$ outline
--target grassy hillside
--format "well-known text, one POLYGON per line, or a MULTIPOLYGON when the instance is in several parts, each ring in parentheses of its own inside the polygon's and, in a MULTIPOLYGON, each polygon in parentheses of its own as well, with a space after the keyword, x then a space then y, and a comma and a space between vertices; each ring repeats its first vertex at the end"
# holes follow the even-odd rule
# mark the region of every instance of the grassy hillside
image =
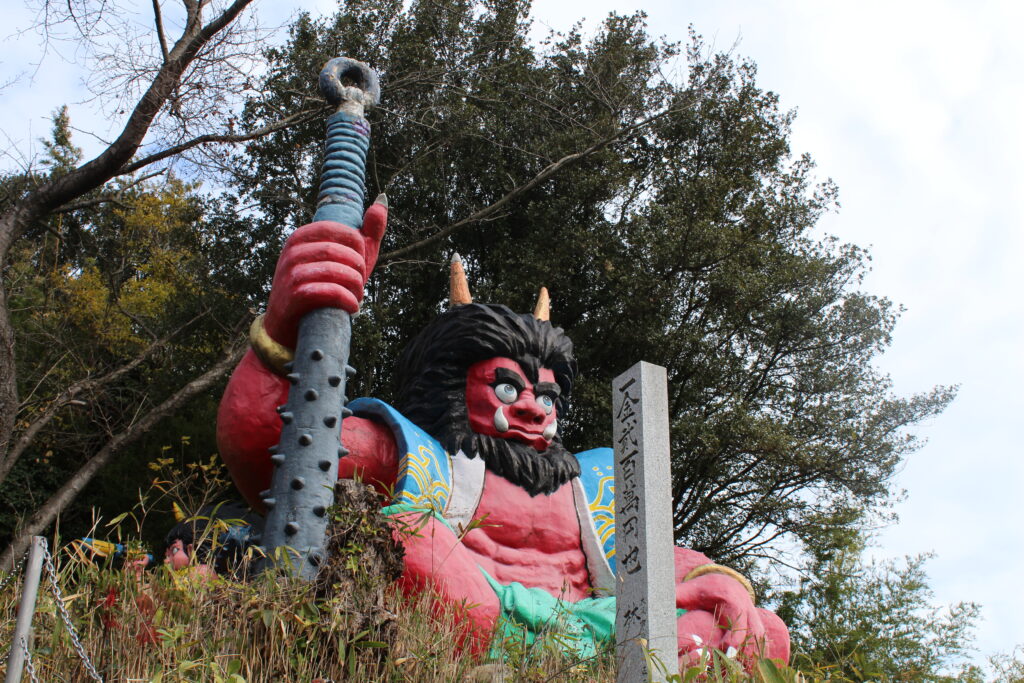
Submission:
MULTIPOLYGON (((331 558, 315 583, 304 583, 266 572, 244 577, 205 579, 192 568, 177 572, 164 565, 141 573, 110 558, 99 558, 76 543, 52 538, 54 578, 71 623, 94 666, 107 681, 254 683, 276 681, 326 682, 333 681, 443 682, 460 681, 614 681, 613 653, 602 652, 588 662, 564 657, 555 634, 528 647, 513 639, 499 644, 496 657, 477 653, 457 611, 439 609, 428 594, 409 600, 392 584, 401 569, 401 556, 380 513, 377 495, 357 482, 338 482, 329 541, 331 558)), ((142 551, 138 538, 150 522, 149 515, 169 498, 192 513, 219 495, 227 484, 214 460, 178 472, 168 460, 157 463, 152 491, 140 497, 135 508, 96 529, 94 536, 120 539, 126 547, 142 551)), ((58 608, 48 571, 44 568, 34 625, 31 661, 39 681, 91 681, 58 608)), ((682 680, 746 681, 737 663, 715 653, 704 666, 685 671, 682 680)), ((0 645, 11 643, 22 578, 15 574, 0 593, 0 645)), ((766 661, 756 679, 773 682, 798 680, 795 670, 778 671, 766 661)), ((216 543, 220 525, 206 524, 205 542, 216 543)))

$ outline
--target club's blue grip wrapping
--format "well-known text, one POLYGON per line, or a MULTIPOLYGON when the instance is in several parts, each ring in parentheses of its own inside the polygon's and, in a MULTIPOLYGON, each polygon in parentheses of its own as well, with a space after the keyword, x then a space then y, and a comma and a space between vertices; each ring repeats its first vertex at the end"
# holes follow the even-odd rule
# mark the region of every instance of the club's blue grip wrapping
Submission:
POLYGON ((370 126, 363 117, 339 111, 328 119, 325 155, 317 207, 314 220, 326 220, 338 222, 358 230, 362 226, 365 189, 365 161, 369 146, 370 126))

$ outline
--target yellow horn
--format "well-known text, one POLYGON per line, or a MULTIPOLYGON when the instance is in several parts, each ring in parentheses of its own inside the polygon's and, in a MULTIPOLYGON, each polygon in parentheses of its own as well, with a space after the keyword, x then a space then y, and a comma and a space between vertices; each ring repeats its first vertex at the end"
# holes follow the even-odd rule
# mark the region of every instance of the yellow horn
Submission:
POLYGON ((450 286, 449 309, 453 308, 460 305, 470 304, 473 300, 469 288, 461 257, 457 253, 453 255, 450 268, 450 286))
POLYGON ((180 523, 186 519, 186 516, 180 507, 176 502, 172 502, 172 508, 175 520, 175 521, 180 523))
POLYGON ((534 317, 541 321, 550 321, 550 298, 549 293, 546 287, 541 287, 538 297, 534 312, 534 317))

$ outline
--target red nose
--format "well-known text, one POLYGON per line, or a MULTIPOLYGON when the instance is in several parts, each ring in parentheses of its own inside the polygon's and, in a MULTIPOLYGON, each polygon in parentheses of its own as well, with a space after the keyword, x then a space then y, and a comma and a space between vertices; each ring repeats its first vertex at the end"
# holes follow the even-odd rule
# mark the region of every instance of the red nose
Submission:
POLYGON ((530 424, 539 425, 543 424, 546 414, 542 408, 535 401, 529 400, 521 400, 511 406, 511 415, 516 419, 530 424))

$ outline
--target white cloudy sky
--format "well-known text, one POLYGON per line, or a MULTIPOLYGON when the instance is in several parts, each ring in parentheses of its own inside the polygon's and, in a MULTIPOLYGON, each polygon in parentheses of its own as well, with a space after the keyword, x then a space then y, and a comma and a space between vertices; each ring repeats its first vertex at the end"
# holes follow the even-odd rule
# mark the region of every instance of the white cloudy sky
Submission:
MULTIPOLYGON (((1014 265, 1024 254, 1024 128, 1019 124, 1024 110, 1024 43, 1018 35, 1024 20, 1024 4, 1016 0, 963 2, 944 0, 825 2, 818 0, 645 0, 630 8, 610 0, 536 0, 533 13, 539 27, 565 28, 583 18, 591 28, 611 10, 645 9, 654 33, 684 41, 689 23, 720 49, 732 46, 758 63, 760 86, 779 92, 784 108, 798 108, 792 147, 815 156, 822 177, 830 176, 840 185, 842 210, 822 222, 822 229, 871 250, 874 266, 865 288, 906 306, 891 349, 880 362, 901 394, 923 391, 938 383, 961 385, 960 396, 947 412, 918 429, 930 442, 910 459, 896 481, 909 495, 897 508, 902 522, 881 534, 876 555, 894 557, 928 551, 939 554, 929 565, 938 602, 973 600, 984 605, 979 642, 983 652, 1008 651, 1023 640, 1024 591, 1019 589, 1024 561, 1024 515, 1017 500, 1024 477, 1019 431, 1024 383, 1024 305, 1024 269, 1014 265)), ((53 61, 45 65, 46 78, 24 79, 0 92, 0 151, 27 153, 31 140, 47 134, 49 113, 65 102, 71 104, 73 121, 85 129, 98 120, 88 105, 82 104, 81 75, 72 65, 53 61)), ((6 36, 26 23, 14 10, 0 36, 0 84, 23 72, 38 49, 35 35, 6 36)), ((304 0, 289 7, 328 8, 329 0, 304 0)), ((281 15, 281 4, 257 0, 261 10, 281 15)))

